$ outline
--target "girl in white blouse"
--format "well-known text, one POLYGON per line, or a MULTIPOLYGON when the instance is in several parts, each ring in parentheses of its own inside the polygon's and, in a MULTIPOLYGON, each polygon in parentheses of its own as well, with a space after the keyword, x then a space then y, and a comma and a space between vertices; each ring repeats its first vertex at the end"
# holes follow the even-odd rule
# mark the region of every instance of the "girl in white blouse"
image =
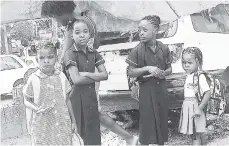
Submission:
POLYGON ((202 74, 200 75, 199 80, 199 85, 195 84, 193 79, 194 74, 201 70, 202 70, 203 58, 202 53, 200 49, 195 47, 190 47, 186 49, 185 49, 182 54, 182 64, 183 68, 188 75, 187 76, 185 81, 184 90, 184 99, 181 112, 179 127, 179 132, 185 134, 192 135, 193 139, 193 144, 195 145, 199 145, 203 143, 202 138, 202 134, 207 131, 206 130, 206 118, 203 110, 204 108, 207 104, 211 94, 209 86, 204 75, 202 74), (199 104, 197 98, 195 94, 195 88, 199 86, 200 87, 201 93, 203 97, 202 101, 199 104))

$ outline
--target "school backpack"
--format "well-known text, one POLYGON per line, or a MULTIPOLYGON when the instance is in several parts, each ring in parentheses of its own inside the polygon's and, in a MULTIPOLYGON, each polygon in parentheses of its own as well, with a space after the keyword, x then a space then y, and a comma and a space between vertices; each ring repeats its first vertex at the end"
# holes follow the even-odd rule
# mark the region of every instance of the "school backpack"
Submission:
POLYGON ((207 105, 205 106, 204 110, 205 114, 217 115, 217 119, 218 118, 224 114, 225 109, 226 105, 225 92, 225 85, 221 82, 220 82, 219 78, 218 78, 214 75, 207 73, 203 71, 199 71, 193 75, 193 81, 194 85, 197 85, 194 89, 199 103, 201 103, 203 96, 201 95, 199 81, 199 76, 203 74, 206 78, 208 84, 210 88, 211 96, 209 100, 207 105))

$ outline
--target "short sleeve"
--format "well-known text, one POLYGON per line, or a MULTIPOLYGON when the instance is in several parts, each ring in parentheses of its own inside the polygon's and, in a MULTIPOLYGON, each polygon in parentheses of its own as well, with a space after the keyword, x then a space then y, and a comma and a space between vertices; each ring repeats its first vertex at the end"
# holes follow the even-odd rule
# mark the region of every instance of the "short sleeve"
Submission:
POLYGON ((67 70, 69 67, 70 66, 77 66, 77 64, 76 57, 78 57, 73 55, 76 54, 72 52, 70 48, 69 50, 67 50, 64 56, 64 65, 66 68, 67 70))
POLYGON ((32 81, 33 76, 30 76, 26 84, 23 88, 23 96, 26 98, 34 98, 34 93, 32 81))
POLYGON ((95 52, 95 65, 96 67, 100 66, 100 65, 105 63, 105 61, 101 55, 96 51, 95 52))
POLYGON ((135 49, 132 49, 126 60, 126 63, 131 66, 137 68, 138 66, 137 62, 138 64, 137 57, 137 48, 133 48, 135 49))
POLYGON ((210 90, 209 84, 207 82, 205 75, 201 74, 199 78, 199 82, 201 94, 203 95, 205 92, 210 90))

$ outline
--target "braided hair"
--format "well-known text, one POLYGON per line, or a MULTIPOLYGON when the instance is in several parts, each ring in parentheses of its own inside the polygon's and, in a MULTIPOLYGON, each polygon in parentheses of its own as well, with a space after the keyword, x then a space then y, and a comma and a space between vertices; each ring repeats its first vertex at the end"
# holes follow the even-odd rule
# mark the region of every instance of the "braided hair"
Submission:
POLYGON ((143 21, 141 20, 146 20, 150 23, 158 30, 161 22, 160 17, 156 15, 149 15, 144 17, 140 20, 143 21))
POLYGON ((199 48, 195 47, 189 47, 185 49, 184 49, 182 53, 182 57, 184 54, 190 54, 195 56, 195 57, 198 61, 200 66, 199 67, 202 71, 203 61, 203 57, 202 52, 199 48))
POLYGON ((37 52, 36 50, 37 54, 40 50, 49 49, 53 49, 55 55, 57 55, 57 49, 55 45, 56 44, 54 44, 50 41, 45 41, 47 40, 43 41, 40 41, 37 48, 36 47, 37 52))

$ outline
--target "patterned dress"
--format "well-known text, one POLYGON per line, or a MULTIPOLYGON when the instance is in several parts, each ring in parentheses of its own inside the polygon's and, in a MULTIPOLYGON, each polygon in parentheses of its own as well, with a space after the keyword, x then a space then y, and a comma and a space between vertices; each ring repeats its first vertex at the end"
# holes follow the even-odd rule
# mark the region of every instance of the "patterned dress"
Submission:
POLYGON ((47 113, 43 114, 40 113, 32 112, 31 121, 31 129, 32 143, 36 145, 70 145, 72 140, 71 121, 68 109, 66 102, 66 94, 71 90, 70 85, 67 79, 63 73, 56 70, 53 76, 48 76, 43 73, 39 70, 31 75, 23 91, 24 95, 27 99, 29 98, 33 100, 34 104, 35 104, 39 107, 46 107, 53 106, 53 109, 47 113))

